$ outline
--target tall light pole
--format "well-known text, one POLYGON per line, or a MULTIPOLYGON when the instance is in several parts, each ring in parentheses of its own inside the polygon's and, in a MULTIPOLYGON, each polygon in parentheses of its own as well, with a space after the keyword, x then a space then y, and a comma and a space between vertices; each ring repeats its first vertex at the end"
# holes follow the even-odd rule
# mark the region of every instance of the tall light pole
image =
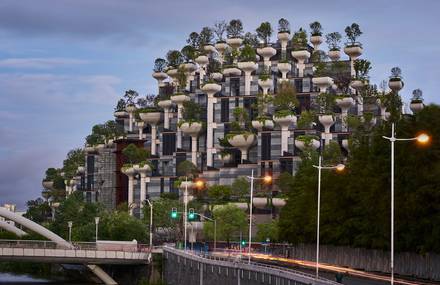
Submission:
POLYGON ((188 250, 187 249, 187 213, 188 195, 188 177, 185 177, 185 184, 184 201, 184 251, 188 250))
POLYGON ((248 254, 248 263, 250 263, 251 259, 251 255, 252 235, 252 225, 253 205, 253 196, 254 180, 262 180, 266 183, 270 183, 272 181, 272 177, 268 175, 265 176, 260 178, 261 177, 254 177, 254 171, 252 168, 251 172, 251 176, 247 176, 251 183, 250 188, 250 193, 249 222, 249 233, 248 254))
POLYGON ((382 136, 383 138, 389 140, 391 143, 391 253, 390 262, 391 280, 391 284, 394 285, 394 163, 394 145, 395 141, 412 141, 416 140, 418 142, 422 144, 426 144, 430 141, 430 137, 424 133, 421 134, 416 137, 410 138, 395 138, 395 125, 396 124, 392 123, 391 128, 391 137, 382 136))
POLYGON ((72 221, 68 221, 68 234, 69 244, 71 241, 71 234, 73 223, 72 221))
POLYGON ((99 241, 98 240, 98 227, 100 219, 100 217, 95 217, 95 242, 99 241))
POLYGON ((330 170, 335 169, 338 171, 343 171, 345 167, 345 165, 343 164, 339 164, 335 166, 322 166, 322 156, 319 156, 319 161, 318 166, 314 165, 312 166, 318 169, 318 189, 317 220, 317 235, 316 240, 317 238, 316 249, 316 278, 320 277, 319 276, 319 246, 320 226, 320 211, 321 189, 321 177, 322 169, 326 169, 330 170))
POLYGON ((150 222, 149 233, 149 237, 150 251, 152 250, 153 240, 153 205, 149 199, 146 199, 147 202, 150 208, 150 222))

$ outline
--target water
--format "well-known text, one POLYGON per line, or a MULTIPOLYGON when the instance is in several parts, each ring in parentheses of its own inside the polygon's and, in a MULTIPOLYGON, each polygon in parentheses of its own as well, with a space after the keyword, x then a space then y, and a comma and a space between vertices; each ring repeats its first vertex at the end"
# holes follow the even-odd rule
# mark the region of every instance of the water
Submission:
POLYGON ((16 275, 8 273, 0 273, 0 284, 5 284, 12 285, 16 284, 25 285, 43 284, 58 285, 64 284, 77 285, 90 285, 90 283, 77 283, 69 282, 68 280, 62 281, 56 280, 58 281, 48 279, 40 278, 33 277, 28 275, 16 275))

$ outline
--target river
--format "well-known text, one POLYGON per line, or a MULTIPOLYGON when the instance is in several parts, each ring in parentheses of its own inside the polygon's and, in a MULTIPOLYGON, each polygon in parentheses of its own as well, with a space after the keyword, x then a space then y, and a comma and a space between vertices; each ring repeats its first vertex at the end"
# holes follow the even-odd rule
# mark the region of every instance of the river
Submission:
POLYGON ((17 284, 23 285, 44 284, 59 285, 63 284, 78 285, 89 285, 92 283, 74 283, 74 281, 70 282, 67 280, 62 281, 39 278, 32 277, 28 275, 17 275, 6 273, 0 273, 0 284, 5 284, 12 285, 17 284))

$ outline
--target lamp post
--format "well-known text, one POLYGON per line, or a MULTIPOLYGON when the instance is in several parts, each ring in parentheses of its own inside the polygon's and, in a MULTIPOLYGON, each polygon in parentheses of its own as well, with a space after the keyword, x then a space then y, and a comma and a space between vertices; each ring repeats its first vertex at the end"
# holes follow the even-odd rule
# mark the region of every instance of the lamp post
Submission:
POLYGON ((95 242, 99 241, 98 240, 98 227, 100 219, 100 217, 95 217, 95 242))
POLYGON ((250 194, 249 221, 249 234, 248 255, 248 263, 250 263, 251 259, 251 255, 252 235, 252 225, 253 205, 253 196, 254 180, 262 180, 267 183, 269 183, 272 181, 272 177, 268 175, 267 175, 263 177, 254 177, 254 171, 252 168, 251 172, 251 176, 247 176, 251 183, 250 188, 250 194))
POLYGON ((418 142, 422 144, 426 144, 430 141, 430 137, 424 133, 421 134, 416 137, 410 138, 395 138, 395 125, 396 124, 392 123, 391 128, 391 137, 382 136, 384 138, 391 142, 391 255, 390 262, 391 280, 391 284, 394 285, 394 163, 394 145, 395 141, 412 141, 416 140, 418 142))
POLYGON ((216 250, 216 245, 217 237, 216 239, 217 233, 217 226, 216 219, 210 218, 204 215, 199 213, 194 213, 201 217, 210 221, 214 223, 214 253, 216 250))
POLYGON ((72 221, 68 221, 68 234, 69 244, 71 241, 71 234, 73 223, 72 221))
POLYGON ((186 184, 185 182, 184 202, 184 251, 186 251, 187 243, 187 213, 188 195, 188 177, 186 177, 185 180, 186 184))
POLYGON ((152 249, 153 242, 152 244, 153 238, 153 209, 153 205, 149 199, 146 199, 147 202, 150 208, 150 223, 149 232, 149 236, 150 252, 152 249))
POLYGON ((322 156, 319 156, 319 161, 318 166, 314 165, 312 166, 318 169, 318 194, 317 215, 317 230, 316 257, 316 278, 320 277, 319 276, 319 252, 320 220, 320 210, 321 190, 321 175, 322 169, 328 169, 330 170, 335 169, 338 171, 343 171, 345 167, 345 165, 343 164, 339 164, 335 166, 322 166, 322 156))

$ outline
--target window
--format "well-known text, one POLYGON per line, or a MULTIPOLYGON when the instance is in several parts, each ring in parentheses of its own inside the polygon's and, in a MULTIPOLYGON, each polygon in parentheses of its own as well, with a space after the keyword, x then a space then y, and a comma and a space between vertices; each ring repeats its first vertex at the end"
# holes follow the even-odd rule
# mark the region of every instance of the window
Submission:
POLYGON ((221 122, 228 122, 229 120, 229 99, 227 98, 223 98, 225 99, 221 99, 221 122))
POLYGON ((163 141, 163 145, 162 154, 165 155, 173 155, 176 149, 176 137, 175 133, 163 133, 162 137, 163 141))
POLYGON ((178 172, 177 169, 181 162, 185 161, 186 159, 186 153, 176 153, 176 176, 183 176, 184 174, 178 172))
POLYGON ((249 116, 250 120, 254 120, 257 114, 256 113, 254 107, 255 104, 256 106, 256 98, 244 98, 243 105, 244 105, 244 109, 248 111, 249 116))
POLYGON ((280 173, 285 172, 292 174, 293 172, 293 161, 290 159, 284 159, 280 160, 280 173))
POLYGON ((87 158, 87 190, 93 190, 94 188, 94 163, 95 157, 92 155, 88 155, 87 158))
POLYGON ((271 158, 271 134, 269 133, 262 133, 261 136, 262 145, 261 146, 261 152, 262 160, 270 160, 271 158))
POLYGON ((240 94, 240 78, 230 78, 230 96, 239 96, 240 94))
POLYGON ((295 88, 298 93, 302 93, 303 91, 303 83, 302 79, 295 79, 295 88))

